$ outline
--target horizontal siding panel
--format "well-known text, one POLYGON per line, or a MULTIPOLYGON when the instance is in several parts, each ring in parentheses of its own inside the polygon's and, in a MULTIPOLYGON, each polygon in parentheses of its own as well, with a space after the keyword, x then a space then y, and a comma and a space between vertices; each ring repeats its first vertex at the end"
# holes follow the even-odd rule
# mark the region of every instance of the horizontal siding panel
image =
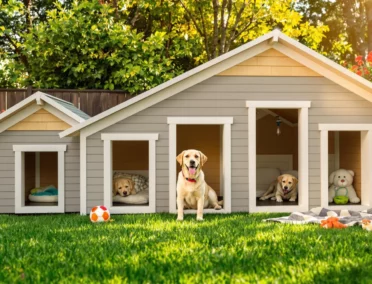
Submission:
POLYGON ((315 92, 324 93, 345 92, 345 89, 340 86, 336 85, 314 85, 310 84, 294 85, 269 85, 265 84, 235 85, 223 85, 225 84, 217 85, 215 84, 211 85, 202 84, 204 85, 196 85, 188 89, 188 92, 209 92, 222 93, 220 92, 229 93, 264 93, 268 92, 283 93, 315 92))

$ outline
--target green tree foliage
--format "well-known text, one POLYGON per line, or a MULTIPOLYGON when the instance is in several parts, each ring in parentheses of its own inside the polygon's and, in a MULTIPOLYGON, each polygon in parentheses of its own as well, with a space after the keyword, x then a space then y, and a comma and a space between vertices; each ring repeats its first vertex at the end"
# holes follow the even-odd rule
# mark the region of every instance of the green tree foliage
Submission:
POLYGON ((52 3, 47 0, 36 2, 29 0, 0 0, 0 37, 0 85, 5 86, 26 86, 30 84, 36 87, 47 88, 92 88, 121 89, 135 94, 153 87, 177 75, 254 39, 277 27, 290 36, 298 39, 313 49, 319 49, 319 45, 328 29, 322 22, 312 22, 304 19, 291 0, 202 0, 198 1, 186 0, 137 0, 91 1, 85 0, 73 2, 64 1, 52 3))

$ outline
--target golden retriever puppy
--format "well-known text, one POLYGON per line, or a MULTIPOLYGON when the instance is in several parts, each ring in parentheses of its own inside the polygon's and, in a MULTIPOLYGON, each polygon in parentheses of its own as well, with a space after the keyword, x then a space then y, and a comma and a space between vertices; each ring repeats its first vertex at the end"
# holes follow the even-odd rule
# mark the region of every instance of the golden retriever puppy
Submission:
POLYGON ((298 179, 295 177, 291 175, 287 174, 282 174, 284 175, 279 176, 276 181, 271 184, 270 185, 268 189, 263 195, 260 199, 261 200, 266 200, 270 198, 272 199, 270 200, 275 200, 278 202, 283 202, 283 199, 288 200, 293 202, 296 201, 297 197, 297 189, 298 179))
POLYGON ((122 178, 118 178, 114 180, 113 185, 113 196, 117 195, 118 194, 123 197, 131 195, 135 195, 136 193, 134 186, 135 186, 134 182, 130 179, 122 178))
POLYGON ((207 160, 207 156, 200 151, 192 149, 189 150, 186 150, 177 156, 177 161, 182 167, 178 176, 177 187, 177 198, 178 216, 177 220, 183 220, 184 208, 197 209, 197 220, 203 220, 203 208, 213 208, 217 210, 221 209, 222 201, 218 202, 217 194, 205 181, 202 169, 207 160))

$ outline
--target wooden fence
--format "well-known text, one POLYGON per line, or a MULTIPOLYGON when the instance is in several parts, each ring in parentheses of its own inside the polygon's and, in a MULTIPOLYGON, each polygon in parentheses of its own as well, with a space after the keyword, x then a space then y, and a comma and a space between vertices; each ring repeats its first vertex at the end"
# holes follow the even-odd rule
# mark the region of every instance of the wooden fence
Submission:
POLYGON ((34 89, 30 88, 24 89, 0 89, 0 112, 6 110, 39 90, 43 92, 73 103, 77 107, 89 115, 94 116, 131 98, 132 96, 121 91, 93 90, 77 90, 55 89, 34 89))

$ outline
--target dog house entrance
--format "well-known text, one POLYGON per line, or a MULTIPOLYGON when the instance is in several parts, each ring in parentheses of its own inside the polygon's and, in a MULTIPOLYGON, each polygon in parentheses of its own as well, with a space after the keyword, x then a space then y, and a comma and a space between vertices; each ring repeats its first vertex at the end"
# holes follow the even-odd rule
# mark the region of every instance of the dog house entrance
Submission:
MULTIPOLYGON (((256 109, 256 183, 257 189, 256 206, 289 206, 298 205, 298 199, 296 195, 296 201, 290 201, 283 198, 281 203, 276 200, 275 192, 278 182, 278 177, 284 174, 289 174, 298 179, 298 109, 256 109), (273 190, 270 194, 266 193, 269 189, 273 190)), ((284 180, 279 183, 283 193, 290 189, 296 181, 288 181, 286 184, 284 180)))
POLYGON ((360 131, 328 131, 328 178, 329 182, 328 203, 330 206, 345 205, 361 205, 360 199, 362 198, 362 182, 363 176, 361 159, 362 161, 361 139, 364 134, 360 131), (343 197, 334 199, 333 194, 340 196, 349 196, 349 201, 342 202, 343 197))
POLYGON ((113 191, 112 206, 117 207, 124 207, 139 206, 144 207, 149 206, 149 141, 112 141, 112 174, 113 182, 112 180, 113 191))
MULTIPOLYGON (((198 150, 207 156, 207 162, 204 164, 202 169, 204 173, 206 183, 216 192, 219 201, 223 200, 224 193, 222 176, 222 151, 223 143, 222 139, 223 125, 177 125, 177 145, 176 147, 177 155, 188 149, 194 149, 198 150)), ((173 162, 177 164, 177 177, 178 179, 178 174, 181 170, 181 166, 175 161, 173 162)))
POLYGON ((24 152, 24 174, 23 178, 24 186, 23 198, 26 206, 58 206, 58 152, 24 152))

